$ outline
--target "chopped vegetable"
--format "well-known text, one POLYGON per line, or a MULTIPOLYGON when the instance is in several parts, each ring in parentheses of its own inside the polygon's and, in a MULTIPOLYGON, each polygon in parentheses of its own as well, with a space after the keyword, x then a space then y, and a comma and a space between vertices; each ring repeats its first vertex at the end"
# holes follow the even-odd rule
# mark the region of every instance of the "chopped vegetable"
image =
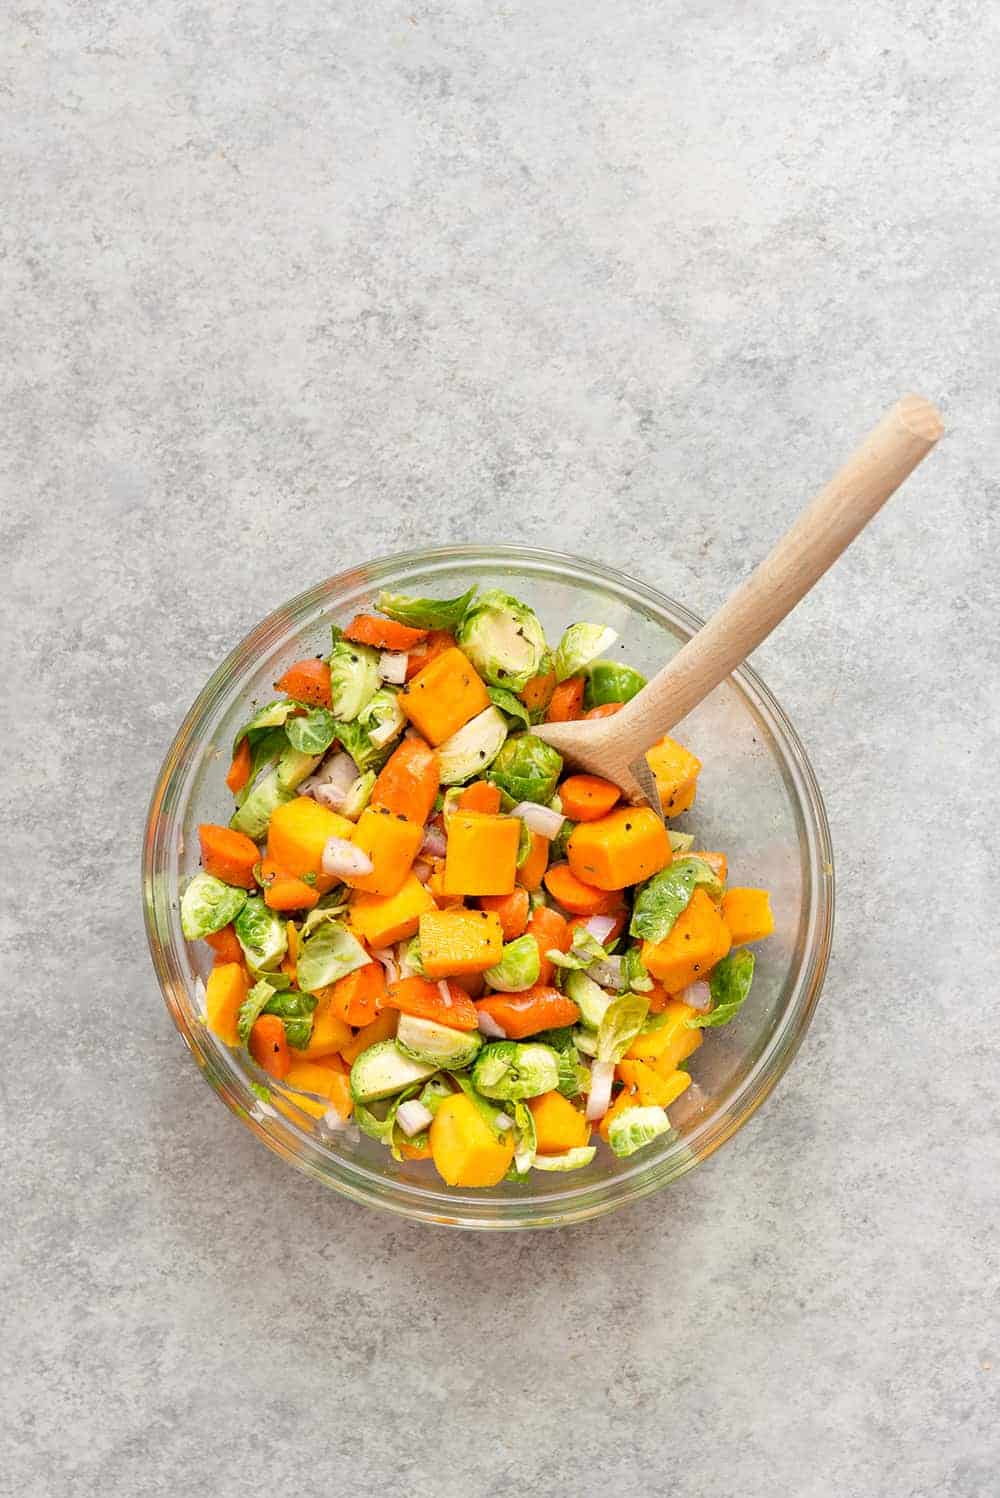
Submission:
POLYGON ((559 682, 578 674, 597 657, 603 654, 617 641, 618 635, 614 629, 606 626, 583 623, 571 625, 564 633, 555 655, 555 673, 559 682))
POLYGON ((584 707, 588 710, 607 704, 625 704, 645 686, 646 680, 640 673, 627 665, 606 661, 595 661, 585 671, 584 707))
POLYGON ((534 1119, 536 1134, 536 1148, 538 1153, 547 1155, 558 1154, 587 1145, 591 1132, 582 1113, 558 1091, 554 1090, 530 1099, 527 1104, 534 1119))
POLYGON ((485 1097, 502 1101, 515 1101, 536 1096, 556 1089, 559 1077, 559 1068, 557 1054, 549 1047, 535 1043, 519 1044, 509 1040, 489 1043, 482 1048, 472 1069, 472 1085, 485 1097))
POLYGON ((495 706, 489 706, 438 746, 438 758, 441 782, 447 785, 456 784, 482 772, 493 763, 507 738, 507 726, 503 715, 495 706))
POLYGON ((560 722, 577 720, 582 716, 585 691, 585 679, 581 676, 574 676, 558 684, 552 695, 545 716, 547 722, 560 722))
POLYGON ((573 1000, 547 984, 537 984, 521 993, 495 993, 478 1001, 476 1006, 480 1016, 487 1015, 502 1031, 506 1039, 519 1040, 553 1028, 575 1024, 580 1019, 580 1010, 573 1000))
POLYGON ((461 1030, 478 1030, 478 1015, 472 1000, 456 983, 443 981, 435 982, 414 975, 389 985, 384 1002, 385 1007, 461 1030))
POLYGON ((263 1015, 255 1021, 249 1036, 248 1049, 254 1061, 265 1071, 277 1080, 282 1080, 287 1077, 291 1064, 289 1048, 282 1019, 275 1015, 263 1015))
POLYGON ((712 867, 702 860, 691 856, 682 856, 648 881, 639 889, 634 903, 630 929, 631 935, 653 942, 661 942, 665 940, 677 919, 687 907, 696 886, 701 885, 714 897, 722 894, 712 867))
POLYGON ((444 651, 422 669, 406 684, 400 695, 400 703, 406 716, 432 746, 440 745, 457 733, 464 725, 491 706, 485 685, 467 656, 460 649, 452 648, 444 651))
POLYGON ((486 682, 519 693, 538 672, 548 650, 540 622, 532 609, 503 591, 494 589, 481 594, 469 608, 456 632, 457 644, 468 656, 486 682))
POLYGON ((689 809, 695 798, 698 775, 701 769, 701 762, 673 739, 666 737, 647 751, 646 758, 655 779, 662 808, 665 816, 676 816, 689 809))
POLYGON ((521 825, 518 819, 463 811, 453 815, 448 819, 447 846, 444 875, 445 893, 464 896, 507 895, 513 891, 517 876, 517 860, 521 825))
POLYGON ((607 815, 619 800, 621 793, 619 787, 608 781, 596 776, 587 774, 575 774, 562 781, 559 792, 564 814, 576 822, 586 822, 598 820, 607 815))
POLYGON ((628 807, 615 810, 598 821, 579 824, 569 839, 567 852, 570 868, 578 879, 604 890, 621 890, 649 878, 669 863, 672 857, 668 836, 662 823, 650 807, 628 807))
POLYGON ((210 1030, 227 1045, 236 1046, 239 1042, 237 1023, 239 1010, 248 993, 248 981, 245 969, 241 961, 217 964, 208 976, 206 984, 206 1022, 210 1030))
POLYGON ((272 970, 278 967, 287 949, 287 934, 285 922, 279 913, 269 908, 261 896, 250 896, 234 920, 234 929, 243 951, 248 967, 255 973, 272 970))
POLYGON ((473 1101, 463 1093, 457 1093, 441 1102, 430 1127, 430 1143, 435 1166, 446 1184, 458 1187, 483 1187, 496 1185, 505 1177, 514 1155, 514 1140, 512 1136, 497 1137, 473 1101))
POLYGON ((380 688, 379 656, 377 651, 370 647, 340 639, 334 644, 329 660, 330 706, 336 718, 346 723, 355 720, 380 688))
POLYGON ((454 632, 461 624, 477 591, 475 585, 458 598, 447 600, 435 600, 415 597, 383 590, 378 596, 377 606, 380 612, 392 619, 420 630, 445 631, 454 632))
POLYGON ((392 814, 386 807, 368 806, 353 829, 353 844, 367 855, 373 866, 372 871, 365 874, 344 876, 346 883, 353 889, 372 894, 387 896, 395 894, 407 878, 423 838, 423 828, 399 814, 392 814))
POLYGON ((498 815, 501 808, 501 793, 496 786, 485 780, 479 780, 466 787, 459 796, 457 805, 459 810, 498 815))
POLYGON ((547 803, 554 794, 562 768, 562 759, 558 752, 535 735, 527 733, 508 738, 496 756, 486 777, 513 799, 514 803, 528 801, 547 803))
POLYGON ((623 1109, 611 1122, 608 1129, 608 1141, 615 1155, 621 1158, 627 1157, 659 1137, 668 1133, 670 1129, 669 1119, 663 1108, 634 1106, 623 1109))
POLYGON ((592 884, 586 883, 576 875, 568 864, 554 864, 549 867, 544 878, 545 886, 556 902, 565 909, 576 915, 589 916, 611 913, 620 907, 621 897, 617 890, 598 889, 592 884))
POLYGON ((499 918, 493 911, 460 909, 429 911, 420 916, 419 929, 421 958, 427 977, 437 978, 484 972, 502 960, 503 938, 499 918))
POLYGON ((718 1027, 728 1023, 736 1016, 750 991, 754 975, 755 961, 753 954, 741 949, 730 953, 717 964, 712 973, 710 983, 712 1006, 709 1012, 696 1014, 686 1022, 692 1027, 718 1027))
POLYGON ((714 965, 728 953, 731 943, 730 935, 719 909, 703 888, 695 888, 687 907, 677 919, 667 937, 661 942, 643 941, 642 960, 651 975, 661 981, 668 992, 677 992, 709 974, 714 965))
POLYGON ((774 921, 767 890, 731 887, 722 898, 722 915, 730 934, 732 946, 741 946, 747 943, 760 941, 773 933, 774 921))
POLYGON ((541 960, 537 944, 532 935, 524 935, 504 945, 500 961, 485 970, 485 977, 490 987, 499 992, 516 993, 528 990, 538 981, 541 960))
POLYGON ((275 683, 276 689, 285 693, 295 701, 327 708, 331 707, 331 674, 327 662, 317 658, 306 658, 291 665, 275 683))
POLYGON ((688 1021, 695 1017, 695 1011, 681 1001, 670 1000, 662 1013, 652 1017, 631 1042, 625 1054, 628 1059, 651 1061, 662 1074, 671 1073, 701 1045, 703 1037, 701 1030, 689 1028, 688 1021))
POLYGON ((423 740, 415 735, 402 740, 375 780, 371 795, 371 805, 384 807, 418 825, 423 825, 431 814, 440 783, 440 776, 437 756, 423 740))
POLYGON ((337 721, 327 707, 315 706, 308 712, 290 719, 285 730, 289 743, 299 752, 312 756, 324 754, 333 743, 336 736, 337 721))
POLYGON ((184 890, 181 902, 181 923, 184 936, 190 940, 206 937, 233 922, 243 908, 248 898, 246 889, 229 885, 206 873, 197 873, 184 890))
POLYGON ((232 925, 228 924, 215 932, 207 933, 204 938, 215 954, 215 963, 243 963, 243 952, 232 925))
POLYGON ((322 865, 323 853, 329 839, 335 837, 350 839, 354 831, 354 823, 305 796, 299 796, 276 808, 270 818, 267 831, 267 851, 276 866, 297 877, 312 876, 316 879, 316 887, 322 892, 331 886, 333 879, 323 874, 322 865))
POLYGON ((504 942, 510 942, 522 935, 528 924, 530 913, 530 900, 527 890, 518 886, 510 894, 500 895, 489 895, 480 897, 479 902, 481 908, 495 913, 499 919, 504 942))
POLYGON ((342 639, 385 651, 405 653, 426 637, 427 629, 414 627, 394 620, 361 614, 356 616, 344 630, 342 639))

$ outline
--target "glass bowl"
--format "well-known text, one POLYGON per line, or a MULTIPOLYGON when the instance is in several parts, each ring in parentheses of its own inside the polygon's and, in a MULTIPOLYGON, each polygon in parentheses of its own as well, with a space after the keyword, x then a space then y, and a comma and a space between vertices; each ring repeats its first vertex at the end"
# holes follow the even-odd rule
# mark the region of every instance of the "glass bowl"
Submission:
POLYGON ((274 697, 273 684, 288 662, 329 649, 329 626, 371 606, 380 587, 421 595, 455 597, 473 584, 503 587, 534 606, 552 640, 575 620, 609 624, 618 631, 620 657, 650 675, 699 628, 701 620, 654 589, 607 567, 563 554, 526 548, 469 546, 402 554, 349 570, 302 593, 263 620, 218 667, 187 714, 163 764, 151 801, 145 833, 143 878, 146 923, 153 962, 169 1011, 209 1084, 259 1139, 298 1168, 352 1199, 428 1222, 478 1229, 510 1229, 563 1225, 592 1218, 657 1191, 708 1157, 748 1120, 784 1073, 804 1036, 821 991, 832 935, 834 888, 829 831, 820 794, 803 747, 784 713, 754 671, 743 666, 683 723, 678 736, 704 762, 695 807, 671 825, 697 831, 698 845, 728 852, 732 883, 769 887, 775 912, 776 933, 759 947, 753 991, 736 1022, 712 1032, 689 1063, 695 1086, 670 1110, 678 1137, 619 1162, 602 1147, 590 1166, 570 1174, 534 1173, 528 1181, 475 1191, 444 1187, 429 1161, 396 1163, 382 1146, 364 1136, 326 1135, 322 1125, 299 1127, 257 1097, 251 1084, 266 1079, 214 1038, 201 1021, 197 982, 211 968, 208 946, 183 940, 179 917, 179 888, 198 866, 197 824, 228 819, 232 803, 223 782, 232 738, 251 708, 274 697))

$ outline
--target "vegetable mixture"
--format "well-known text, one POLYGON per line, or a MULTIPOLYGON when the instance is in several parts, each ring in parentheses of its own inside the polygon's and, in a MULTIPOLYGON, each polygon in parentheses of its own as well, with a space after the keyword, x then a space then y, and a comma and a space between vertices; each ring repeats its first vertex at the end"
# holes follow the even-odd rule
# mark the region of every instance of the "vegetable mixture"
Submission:
MULTIPOLYGON (((377 615, 360 615, 334 636, 329 656, 295 662, 275 685, 283 696, 260 709, 238 732, 226 782, 236 801, 230 824, 199 827, 202 869, 189 881, 180 904, 184 935, 210 944, 215 961, 206 985, 205 1022, 223 1044, 244 1049, 270 1081, 254 1086, 260 1097, 296 1121, 308 1114, 334 1130, 356 1125, 402 1160, 430 1159, 450 1187, 488 1187, 538 1171, 571 1171, 591 1163, 600 1142, 621 1158, 670 1133, 669 1108, 692 1083, 686 1064, 709 1029, 732 1021, 752 986, 754 944, 774 929, 767 891, 728 886, 725 854, 694 849, 694 836, 668 829, 650 808, 622 804, 617 786, 589 774, 565 773, 561 756, 531 731, 536 723, 612 715, 645 684, 639 672, 601 657, 618 639, 609 627, 577 622, 552 651, 534 611, 499 589, 444 601, 381 593, 377 615)), ((648 752, 666 817, 678 816, 694 803, 700 762, 677 742, 667 737, 648 752)))

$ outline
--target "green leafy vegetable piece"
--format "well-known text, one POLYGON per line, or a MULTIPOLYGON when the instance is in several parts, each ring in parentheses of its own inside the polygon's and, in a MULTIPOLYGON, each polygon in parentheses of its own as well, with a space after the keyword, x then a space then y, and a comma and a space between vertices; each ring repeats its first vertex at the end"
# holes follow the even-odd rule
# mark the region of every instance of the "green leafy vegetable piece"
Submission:
POLYGON ((296 973, 300 988, 311 993, 332 984, 370 962, 370 958, 362 945, 346 927, 337 921, 326 921, 301 941, 296 961, 296 973))
POLYGON ((323 706, 313 706, 307 713, 290 719, 285 730, 290 744, 302 754, 315 756, 324 754, 336 737, 336 720, 331 712, 323 706))
POLYGON ((329 657, 331 684, 331 704, 334 717, 341 722, 354 721, 371 700, 380 686, 379 652, 372 648, 341 639, 336 642, 329 657))
POLYGON ((358 715, 357 721, 365 730, 374 747, 381 751, 394 742, 402 733, 407 722, 399 701, 399 693, 388 687, 381 687, 358 715))
POLYGON ((482 774, 495 760, 508 736, 506 720, 498 708, 490 705, 436 748, 441 784, 452 785, 482 774))
POLYGON ((384 1107, 384 1111, 376 1111, 356 1099, 354 1106, 354 1119, 365 1134, 390 1148, 396 1160, 403 1158, 399 1150, 395 1122, 399 1106, 413 1097, 421 1090, 419 1082, 408 1087, 384 1104, 377 1104, 376 1108, 380 1110, 384 1107))
POLYGON ((520 819, 520 826, 518 848, 516 858, 516 867, 521 868, 531 855, 533 841, 530 826, 522 819, 520 819))
MULTIPOLYGON (((272 767, 259 780, 237 803, 237 808, 228 825, 235 830, 242 832, 254 841, 260 842, 265 837, 271 815, 276 807, 294 798, 294 790, 280 783, 276 767, 272 767)), ((283 729, 281 732, 282 743, 287 749, 287 741, 283 729)))
POLYGON ((591 978, 580 969, 572 969, 566 974, 564 986, 567 995, 580 1009, 581 1023, 586 1029, 597 1031, 612 1000, 608 994, 591 978))
POLYGON ((347 791, 344 801, 339 809, 340 814, 352 821, 357 821, 370 800, 377 776, 375 770, 367 770, 356 778, 347 791))
POLYGON ((336 727, 336 736, 342 747, 354 761, 361 773, 380 769, 392 752, 391 743, 381 746, 373 743, 365 725, 360 720, 348 721, 338 720, 336 727))
POLYGON ((686 908, 697 885, 702 885, 713 895, 721 894, 722 887, 714 870, 704 860, 691 856, 682 856, 645 882, 637 892, 629 929, 632 936, 656 943, 666 939, 678 918, 686 908))
POLYGON ((585 926, 576 926, 573 931, 571 949, 564 953, 556 949, 549 950, 546 955, 550 962, 559 969, 584 971, 598 961, 603 961, 607 956, 606 950, 585 926))
POLYGON ((562 769, 562 758, 558 751, 533 734, 525 733, 508 738, 500 749, 487 772, 486 778, 508 794, 514 802, 532 801, 545 805, 555 792, 562 769))
POLYGON ((694 834, 680 832, 673 829, 667 829, 672 853, 686 853, 693 847, 695 839, 694 834))
POLYGON ((312 994, 291 990, 284 990, 273 994, 265 1003, 260 1013, 275 1015, 282 1019, 288 1045, 296 1049, 303 1050, 308 1046, 313 1024, 313 1013, 318 1001, 312 994))
POLYGON ((713 969, 709 980, 713 1006, 709 1013, 696 1015, 686 1021, 688 1028, 719 1027, 728 1023, 736 1016, 750 991, 754 975, 755 963, 754 953, 741 947, 719 961, 713 969))
POLYGON ((481 594, 467 612, 456 633, 457 643, 473 663, 482 678, 489 684, 519 692, 537 672, 547 649, 541 624, 531 608, 505 592, 495 589, 481 594))
POLYGON ((183 935, 190 940, 201 938, 218 931, 235 919, 243 908, 248 898, 246 889, 233 887, 204 872, 197 872, 184 891, 181 902, 181 920, 183 935))
POLYGON ((551 1048, 533 1043, 521 1044, 510 1041, 500 1041, 483 1046, 472 1070, 472 1083, 483 1096, 504 1101, 516 1101, 556 1089, 559 1076, 558 1057, 551 1048))
POLYGON ((484 975, 487 982, 493 989, 503 992, 522 992, 532 987, 538 980, 540 969, 540 957, 537 941, 530 935, 524 935, 504 945, 500 962, 487 969, 484 975))
POLYGON ((526 731, 531 725, 531 719, 528 710, 522 701, 512 692, 504 688, 488 687, 487 690, 492 704, 500 710, 508 721, 510 727, 522 726, 526 731))
POLYGON ((513 1110, 515 1151, 512 1163, 518 1174, 526 1173, 534 1163, 537 1147, 537 1133, 534 1117, 531 1111, 523 1101, 516 1101, 513 1110))
POLYGON ((438 600, 414 597, 384 590, 379 593, 376 606, 378 611, 399 622, 414 628, 447 630, 453 633, 459 628, 478 589, 474 586, 460 597, 449 600, 438 600))
POLYGON ((260 895, 249 896, 234 923, 235 931, 251 971, 258 974, 278 967, 287 950, 287 935, 285 919, 277 912, 270 909, 260 895))
POLYGON ((582 1168, 591 1163, 596 1154, 596 1145, 575 1147, 563 1153, 555 1155, 535 1155, 533 1163, 535 1169, 555 1172, 570 1171, 582 1168))
POLYGON ((646 683, 646 679, 637 671, 627 665, 604 661, 595 661, 585 671, 584 706, 586 710, 613 702, 627 702, 639 692, 646 683))
POLYGON ((435 1116, 441 1104, 445 1099, 453 1094, 453 1088, 441 1077, 435 1077, 427 1081, 419 1094, 419 1101, 435 1116))
POLYGON ((575 1028, 565 1027, 560 1029, 544 1031, 532 1037, 535 1043, 547 1045, 556 1052, 558 1058, 559 1076, 556 1090, 568 1098, 573 1098, 585 1093, 589 1075, 588 1069, 580 1062, 575 1028))
POLYGON ((257 711, 238 731, 232 743, 234 756, 244 738, 251 737, 252 745, 255 738, 259 738, 264 732, 283 727, 291 717, 299 711, 299 704, 289 698, 282 698, 269 703, 257 711))
POLYGON ((672 1132, 666 1111, 662 1107, 648 1106, 638 1106, 625 1109, 611 1120, 608 1126, 608 1141, 614 1154, 620 1158, 628 1157, 657 1138, 672 1132))
POLYGON ((341 888, 329 892, 321 896, 316 906, 308 912, 298 932, 300 941, 309 935, 320 926, 328 922, 336 921, 347 907, 345 896, 348 892, 341 888))
POLYGON ((566 629, 555 654, 555 673, 559 682, 577 674, 612 646, 618 638, 617 631, 607 626, 585 623, 577 623, 566 629))
POLYGON ((617 1062, 621 1061, 632 1042, 641 1029, 648 1012, 648 1002, 643 996, 632 993, 626 993, 611 1001, 604 1013, 597 1031, 597 1060, 604 1062, 617 1062))
POLYGON ((569 840, 577 825, 575 822, 565 819, 559 831, 550 844, 550 862, 556 862, 566 859, 569 840))
POLYGON ((240 1043, 246 1048, 254 1024, 268 1002, 278 992, 277 988, 265 979, 260 979, 249 991, 238 1012, 237 1027, 240 1043))
POLYGON ((641 947, 637 945, 626 950, 622 955, 622 964, 621 971, 624 984, 627 989, 633 992, 646 994, 652 991, 654 984, 642 959, 641 947))

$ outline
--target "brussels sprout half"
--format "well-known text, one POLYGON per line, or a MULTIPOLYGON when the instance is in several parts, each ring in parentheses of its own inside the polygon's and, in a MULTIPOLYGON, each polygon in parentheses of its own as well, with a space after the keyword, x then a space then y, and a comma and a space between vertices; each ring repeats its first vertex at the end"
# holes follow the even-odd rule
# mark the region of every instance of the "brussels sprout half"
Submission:
POLYGON ((285 919, 277 912, 270 909, 260 895, 249 896, 234 923, 234 928, 251 972, 265 972, 278 967, 287 949, 287 936, 285 919))
POLYGON ((345 722, 356 719, 378 690, 381 682, 379 667, 379 652, 372 648, 341 639, 335 643, 329 657, 331 684, 331 704, 334 717, 345 722))
POLYGON ((562 768, 562 758, 555 749, 533 734, 525 733, 508 738, 495 757, 486 777, 513 798, 513 802, 532 801, 544 804, 550 800, 555 791, 562 768))
POLYGON ((487 982, 493 989, 503 992, 522 992, 532 987, 538 980, 540 969, 540 956, 537 942, 533 936, 526 934, 504 945, 500 962, 486 970, 484 976, 487 982))
POLYGON ((456 635, 457 642, 487 683, 519 692, 537 672, 548 647, 541 624, 531 608, 500 590, 490 590, 481 595, 468 610, 456 635))
POLYGON ((507 737, 507 725, 503 713, 493 706, 489 706, 436 748, 441 784, 453 785, 480 774, 491 765, 502 748, 507 737))
POLYGON ((524 1044, 508 1041, 487 1044, 480 1052, 472 1071, 472 1084, 483 1096, 503 1101, 517 1101, 557 1089, 559 1078, 559 1066, 557 1054, 549 1047, 532 1043, 524 1044))
POLYGON ((618 640, 618 632, 607 626, 584 623, 578 623, 571 626, 565 631, 555 654, 554 668, 557 680, 562 681, 579 673, 618 640))
POLYGON ((181 899, 181 920, 183 935, 190 940, 205 937, 223 928, 237 917, 247 901, 248 895, 245 889, 233 887, 204 872, 198 872, 190 881, 181 899))
POLYGON ((588 710, 594 707, 615 702, 627 702, 639 692, 646 683, 646 679, 637 671, 627 665, 606 661, 595 661, 586 669, 585 676, 584 708, 588 710))
POLYGON ((614 1154, 621 1158, 627 1157, 659 1137, 669 1133, 671 1128, 667 1114, 663 1108, 652 1106, 644 1107, 637 1106, 625 1109, 611 1120, 608 1126, 608 1141, 614 1154))
POLYGON ((368 964, 371 959, 363 946, 345 926, 334 920, 325 922, 313 930, 311 934, 300 942, 296 963, 296 975, 299 986, 305 991, 315 992, 332 984, 357 969, 368 964))

